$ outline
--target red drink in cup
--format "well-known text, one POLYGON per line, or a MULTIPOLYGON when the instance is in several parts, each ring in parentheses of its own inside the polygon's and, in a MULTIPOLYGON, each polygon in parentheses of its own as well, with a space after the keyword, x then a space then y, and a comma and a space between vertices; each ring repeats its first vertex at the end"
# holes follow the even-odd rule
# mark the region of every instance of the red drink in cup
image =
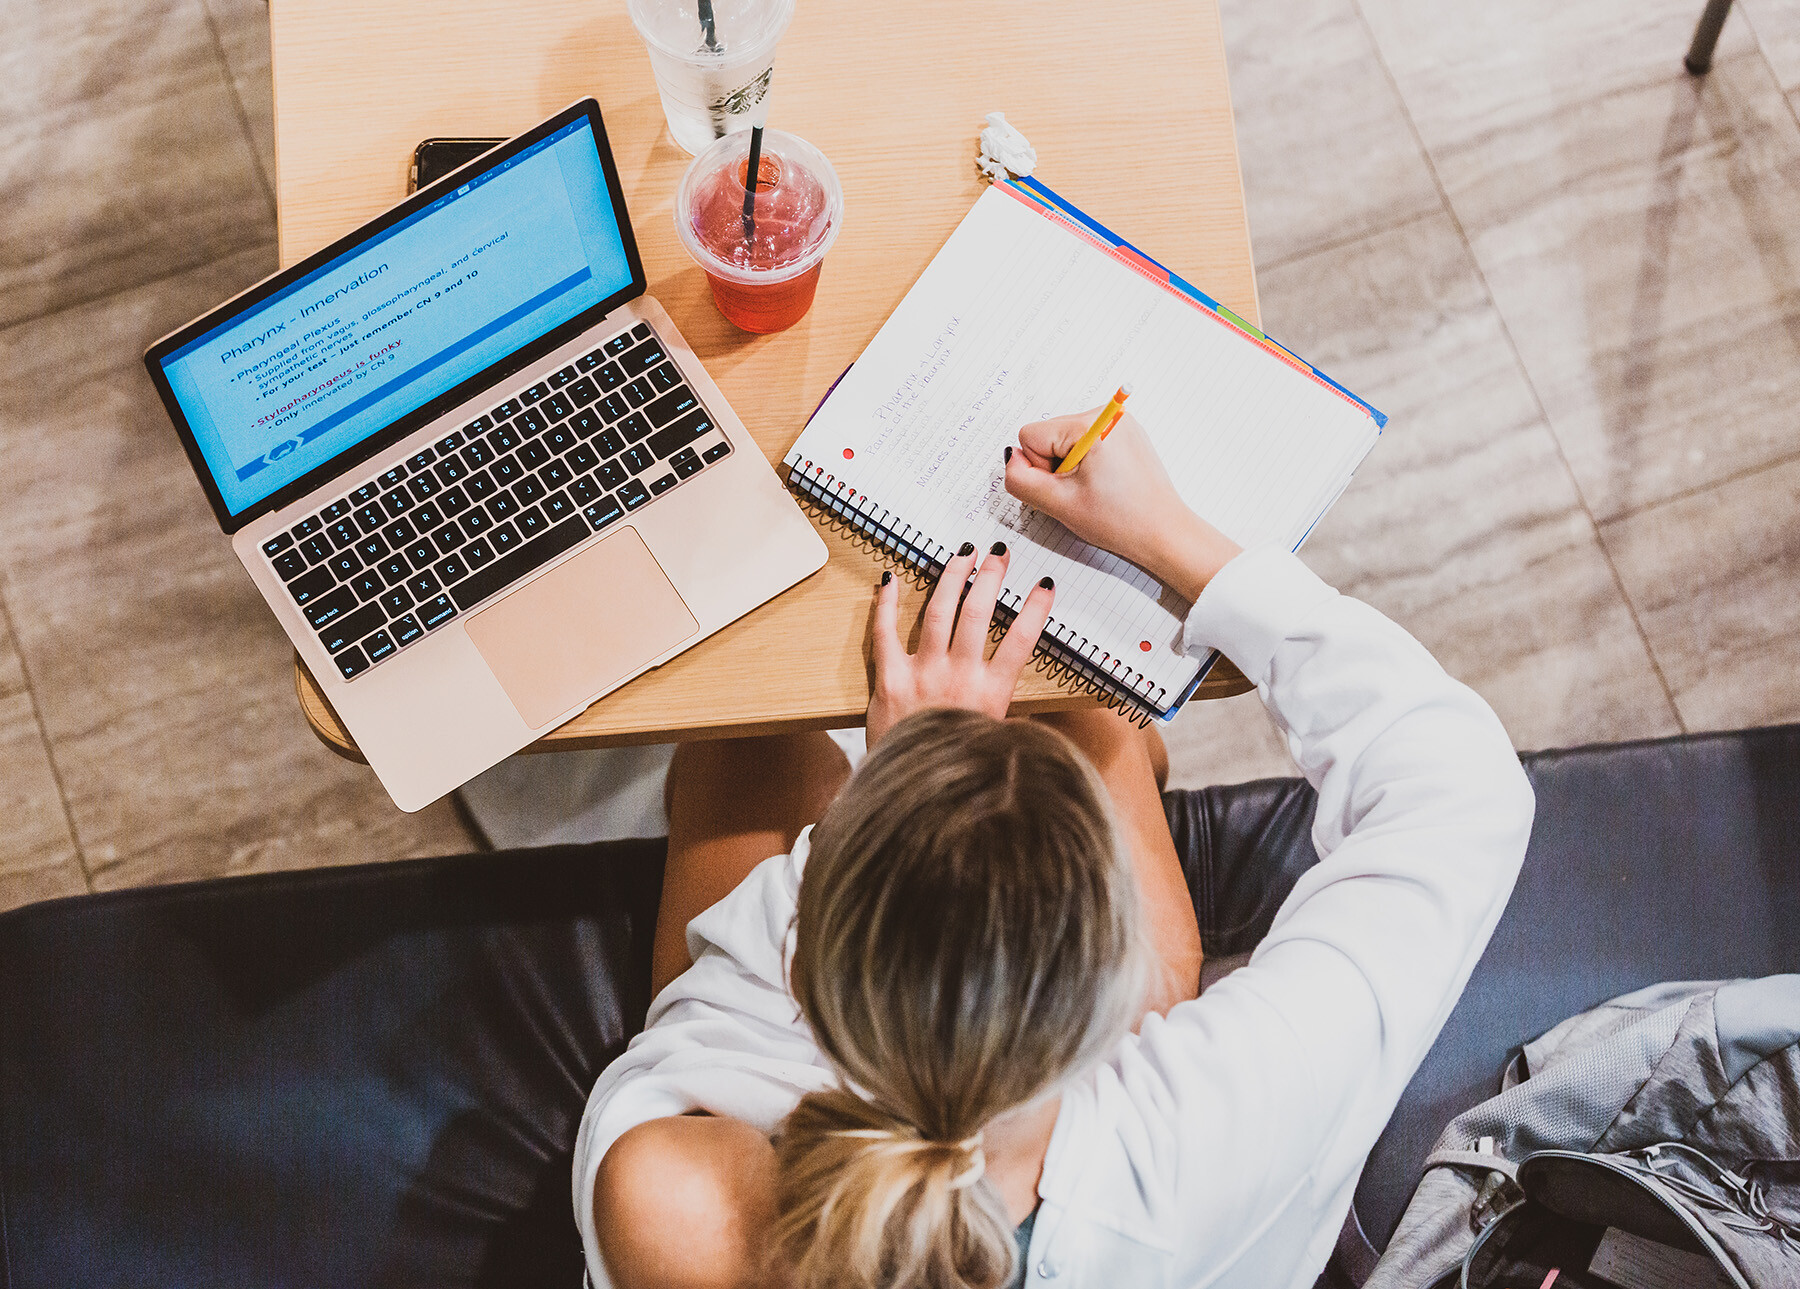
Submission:
POLYGON ((744 131, 724 136, 693 160, 679 185, 675 205, 676 227, 685 247, 707 274, 717 307, 726 319, 747 332, 781 332, 801 319, 812 304, 824 257, 838 234, 843 212, 842 191, 833 167, 815 147, 783 131, 765 130, 750 218, 745 218, 751 133, 744 131))

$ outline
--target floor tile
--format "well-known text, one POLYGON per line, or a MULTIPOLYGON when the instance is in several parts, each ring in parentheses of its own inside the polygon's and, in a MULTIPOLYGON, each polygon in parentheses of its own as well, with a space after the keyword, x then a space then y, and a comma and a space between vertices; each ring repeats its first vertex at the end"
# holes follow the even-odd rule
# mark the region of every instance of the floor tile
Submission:
POLYGON ((1800 221, 1800 130, 1744 23, 1728 24, 1713 71, 1702 80, 1687 76, 1679 61, 1699 7, 1688 0, 1593 6, 1526 0, 1468 10, 1466 22, 1429 21, 1438 10, 1417 0, 1363 0, 1378 39, 1587 503, 1599 519, 1611 518, 1784 458, 1795 451, 1792 408, 1800 401, 1800 221))
POLYGON ((290 646, 221 536, 137 357, 146 341, 261 276, 274 265, 272 243, 212 265, 1 333, 0 475, 22 483, 0 531, 0 565, 8 571, 8 603, 95 887, 456 851, 470 844, 447 802, 409 816, 393 807, 370 771, 332 756, 310 734, 293 699, 290 646), (66 396, 47 403, 27 391, 57 387, 66 396))
POLYGON ((262 176, 272 196, 275 189, 275 158, 268 0, 202 0, 212 21, 237 99, 248 124, 262 176))
POLYGON ((1738 0, 1728 24, 1747 20, 1781 87, 1786 91, 1800 90, 1800 0, 1738 0))
POLYGON ((4 617, 0 615, 0 911, 39 899, 84 892, 86 885, 23 668, 4 617))
POLYGON ((1221 6, 1239 150, 1253 244, 1259 268, 1438 207, 1439 196, 1392 87, 1375 55, 1353 0, 1224 0, 1221 6))
POLYGON ((141 6, 120 0, 75 5, 26 0, 7 9, 5 52, 0 54, 0 207, 7 211, 7 236, 0 240, 0 327, 129 287, 269 241, 274 231, 272 203, 263 184, 199 0, 160 0, 141 6))
POLYGON ((1725 729, 1800 721, 1800 462, 1788 462, 1607 525, 1601 530, 1688 726, 1697 729, 1725 729))
POLYGON ((1313 533, 1302 555, 1327 581, 1383 611, 1422 640, 1451 674, 1470 684, 1495 707, 1519 748, 1676 732, 1677 722, 1586 514, 1455 228, 1446 216, 1432 215, 1370 238, 1290 263, 1261 275, 1267 325, 1296 350, 1391 416, 1387 429, 1342 499, 1313 533))

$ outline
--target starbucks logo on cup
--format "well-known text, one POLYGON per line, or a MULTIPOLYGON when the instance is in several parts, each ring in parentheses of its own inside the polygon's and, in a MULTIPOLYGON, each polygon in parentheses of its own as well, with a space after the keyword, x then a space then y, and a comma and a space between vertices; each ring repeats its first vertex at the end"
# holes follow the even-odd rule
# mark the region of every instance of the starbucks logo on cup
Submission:
POLYGON ((767 94, 772 76, 772 64, 752 80, 717 99, 709 105, 709 112, 734 115, 745 113, 761 101, 767 94))

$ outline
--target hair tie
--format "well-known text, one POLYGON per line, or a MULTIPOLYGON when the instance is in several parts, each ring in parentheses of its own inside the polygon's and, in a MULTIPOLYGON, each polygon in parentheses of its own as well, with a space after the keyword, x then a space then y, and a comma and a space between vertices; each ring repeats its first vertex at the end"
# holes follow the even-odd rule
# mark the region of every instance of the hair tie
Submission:
POLYGON ((949 1183, 950 1190, 962 1190, 977 1183, 985 1174, 986 1162, 982 1136, 980 1132, 955 1143, 927 1141, 913 1132, 890 1128, 851 1128, 832 1130, 829 1135, 846 1138, 879 1142, 902 1146, 912 1152, 937 1146, 947 1146, 963 1153, 968 1161, 962 1170, 949 1183))

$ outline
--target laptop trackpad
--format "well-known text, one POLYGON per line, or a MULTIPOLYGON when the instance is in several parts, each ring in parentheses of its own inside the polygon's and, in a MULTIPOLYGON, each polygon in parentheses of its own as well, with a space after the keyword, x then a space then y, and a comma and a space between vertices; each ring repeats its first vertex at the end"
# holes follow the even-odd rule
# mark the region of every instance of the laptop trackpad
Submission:
POLYGON ((607 690, 699 631, 698 623, 635 530, 628 527, 473 616, 465 629, 528 727, 539 728, 596 694, 607 690))

